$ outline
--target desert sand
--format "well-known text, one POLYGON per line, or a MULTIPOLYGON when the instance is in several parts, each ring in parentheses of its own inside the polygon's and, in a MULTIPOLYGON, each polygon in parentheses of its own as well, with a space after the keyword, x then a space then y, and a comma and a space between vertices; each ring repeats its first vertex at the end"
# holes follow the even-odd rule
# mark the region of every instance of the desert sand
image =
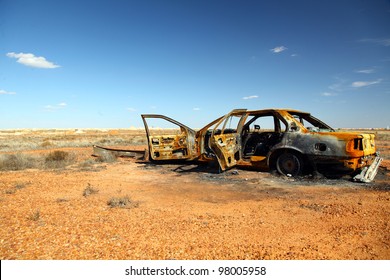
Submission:
POLYGON ((113 146, 145 148, 141 134, 130 130, 125 133, 108 131, 103 135, 88 136, 84 133, 73 133, 55 132, 51 135, 16 134, 9 131, 0 135, 0 154, 3 160, 3 168, 0 172, 0 260, 37 259, 83 260, 118 259, 198 260, 213 259, 333 259, 337 260, 390 259, 390 159, 388 153, 387 136, 378 141, 385 158, 374 182, 369 184, 353 183, 346 177, 335 180, 323 178, 286 178, 273 173, 234 169, 219 174, 214 166, 189 163, 171 164, 154 164, 130 158, 123 158, 111 161, 102 161, 92 157, 92 144, 109 144, 113 146), (17 155, 31 162, 40 157, 43 164, 27 165, 17 170, 7 170, 4 160, 11 155, 17 155), (62 151, 67 158, 66 163, 52 165, 47 156, 55 151, 62 151), (75 147, 65 144, 58 146, 59 139, 68 143, 82 140, 83 144, 75 147), (15 138, 23 142, 30 141, 28 145, 19 145, 19 150, 8 143, 15 143, 15 138), (116 143, 115 138, 126 139, 116 143))

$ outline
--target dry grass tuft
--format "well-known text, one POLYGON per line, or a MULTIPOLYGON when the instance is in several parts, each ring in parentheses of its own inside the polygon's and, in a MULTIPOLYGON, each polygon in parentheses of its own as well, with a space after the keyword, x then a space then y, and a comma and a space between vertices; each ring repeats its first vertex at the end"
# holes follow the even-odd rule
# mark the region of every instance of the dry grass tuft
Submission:
POLYGON ((23 189, 27 186, 27 183, 16 183, 14 187, 15 188, 6 189, 4 193, 7 194, 12 194, 16 193, 16 191, 23 189))
POLYGON ((89 196, 93 194, 97 194, 99 191, 98 189, 93 187, 89 184, 88 185, 84 190, 83 193, 84 198, 85 197, 89 196))
POLYGON ((34 221, 38 221, 39 220, 41 216, 40 214, 40 210, 37 210, 35 211, 28 216, 28 220, 34 221))
POLYGON ((38 166, 39 164, 39 160, 35 157, 30 156, 20 153, 16 153, 18 154, 8 154, 0 155, 0 170, 3 171, 11 171, 22 170, 30 168, 34 168, 38 166))
POLYGON ((0 155, 0 171, 15 171, 29 169, 33 168, 44 169, 51 169, 64 168, 69 165, 75 163, 75 154, 63 151, 54 151, 45 156, 33 156, 26 154, 22 153, 10 154, 4 154, 0 155))
POLYGON ((111 208, 126 208, 128 209, 135 208, 139 207, 139 202, 134 201, 129 198, 128 196, 123 196, 125 197, 115 197, 110 199, 107 203, 111 208))
POLYGON ((16 183, 15 185, 15 189, 19 190, 25 188, 27 185, 27 183, 16 183))
POLYGON ((57 198, 56 201, 58 203, 68 202, 70 200, 67 198, 57 198))
POLYGON ((68 159, 69 157, 69 153, 64 151, 60 151, 59 150, 51 152, 46 156, 45 161, 47 162, 60 161, 64 161, 68 159))
POLYGON ((111 152, 107 151, 103 151, 100 155, 100 156, 96 158, 96 161, 99 162, 104 162, 109 163, 116 162, 117 160, 117 159, 111 152))
POLYGON ((3 192, 6 194, 12 194, 16 193, 16 189, 7 189, 3 192))
POLYGON ((57 151, 50 152, 45 158, 45 167, 48 168, 63 168, 70 164, 74 163, 74 155, 70 154, 69 152, 61 151, 57 150, 57 151))

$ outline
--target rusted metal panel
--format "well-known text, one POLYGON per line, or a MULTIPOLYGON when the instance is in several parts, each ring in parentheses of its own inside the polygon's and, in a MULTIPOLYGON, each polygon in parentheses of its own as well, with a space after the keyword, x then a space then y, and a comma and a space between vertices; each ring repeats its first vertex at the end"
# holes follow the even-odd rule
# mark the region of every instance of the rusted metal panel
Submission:
POLYGON ((130 157, 138 159, 146 160, 148 157, 148 150, 144 149, 145 150, 141 150, 129 149, 130 150, 124 149, 118 149, 99 146, 94 145, 93 148, 93 156, 100 157, 105 157, 109 156, 118 157, 130 157))
POLYGON ((158 161, 171 160, 192 160, 199 157, 199 151, 196 140, 196 131, 168 117, 162 115, 146 114, 145 115, 141 115, 143 120, 146 131, 148 142, 150 159, 158 161), (159 119, 164 120, 178 127, 176 130, 169 131, 166 133, 158 135, 149 126, 147 121, 151 119, 159 119))
POLYGON ((237 165, 237 155, 239 147, 236 134, 221 134, 219 135, 214 135, 211 141, 211 147, 215 150, 217 158, 219 162, 221 170, 223 171, 230 167, 237 165))
POLYGON ((183 159, 192 158, 191 150, 188 150, 188 144, 187 137, 184 133, 180 135, 149 136, 149 141, 150 153, 152 160, 162 160, 183 159))

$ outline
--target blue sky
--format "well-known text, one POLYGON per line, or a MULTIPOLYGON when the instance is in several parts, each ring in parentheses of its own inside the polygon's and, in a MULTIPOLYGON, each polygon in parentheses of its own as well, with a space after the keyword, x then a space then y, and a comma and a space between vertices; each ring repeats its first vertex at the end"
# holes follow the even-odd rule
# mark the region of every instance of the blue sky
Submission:
POLYGON ((291 1, 181 1, 69 0, 65 1, 47 0, 0 0, 0 129, 15 128, 122 128, 142 126, 141 113, 165 114, 191 127, 198 128, 235 108, 261 109, 266 108, 292 108, 308 111, 334 127, 390 127, 390 1, 383 0, 291 1))

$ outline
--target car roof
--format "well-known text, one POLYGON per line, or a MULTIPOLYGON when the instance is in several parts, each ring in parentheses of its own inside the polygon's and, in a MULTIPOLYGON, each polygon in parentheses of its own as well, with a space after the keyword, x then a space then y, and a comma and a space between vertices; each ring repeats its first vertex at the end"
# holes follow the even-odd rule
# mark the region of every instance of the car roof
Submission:
POLYGON ((251 114, 255 114, 271 112, 279 111, 283 111, 291 113, 307 114, 311 114, 310 113, 294 109, 282 108, 270 108, 266 109, 252 110, 240 109, 236 109, 232 111, 241 111, 245 110, 247 113, 251 114))

